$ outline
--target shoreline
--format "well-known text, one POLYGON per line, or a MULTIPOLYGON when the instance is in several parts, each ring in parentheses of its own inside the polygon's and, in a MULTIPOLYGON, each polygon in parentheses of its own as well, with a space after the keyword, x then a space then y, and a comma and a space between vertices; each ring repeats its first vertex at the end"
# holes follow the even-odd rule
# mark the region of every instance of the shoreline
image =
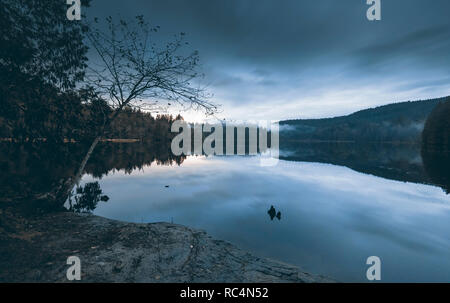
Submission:
POLYGON ((22 216, 5 209, 0 209, 0 257, 0 282, 69 282, 66 277, 67 269, 71 266, 66 264, 68 256, 78 256, 81 261, 81 282, 195 282, 305 282, 309 283, 336 282, 330 278, 305 272, 295 266, 271 259, 257 257, 225 241, 214 239, 204 231, 191 228, 181 225, 162 222, 154 223, 128 223, 109 219, 90 214, 79 214, 68 212, 57 212, 28 217, 22 216))

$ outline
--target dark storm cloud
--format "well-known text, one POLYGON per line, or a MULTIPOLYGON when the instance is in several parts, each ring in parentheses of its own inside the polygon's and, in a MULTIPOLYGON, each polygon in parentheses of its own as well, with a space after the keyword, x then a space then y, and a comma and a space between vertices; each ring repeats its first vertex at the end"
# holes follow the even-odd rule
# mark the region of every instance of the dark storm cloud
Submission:
POLYGON ((417 99, 448 94, 450 86, 448 80, 450 73, 450 23, 448 19, 450 1, 446 0, 382 0, 382 21, 370 23, 366 18, 366 0, 303 0, 280 1, 268 0, 165 0, 135 1, 94 0, 88 16, 120 15, 127 17, 143 13, 154 25, 160 25, 164 33, 186 32, 192 47, 199 50, 207 82, 217 102, 224 104, 224 116, 238 116, 242 118, 291 118, 297 116, 327 116, 347 113, 358 109, 405 99, 417 99), (436 83, 430 91, 429 82, 436 83))
POLYGON ((413 58, 418 61, 422 60, 431 63, 442 65, 446 63, 447 67, 450 63, 450 56, 446 54, 450 48, 450 26, 435 26, 428 28, 419 30, 406 35, 399 39, 394 39, 365 47, 355 53, 355 56, 360 58, 367 64, 373 64, 396 60, 400 60, 404 58, 408 59, 413 58))

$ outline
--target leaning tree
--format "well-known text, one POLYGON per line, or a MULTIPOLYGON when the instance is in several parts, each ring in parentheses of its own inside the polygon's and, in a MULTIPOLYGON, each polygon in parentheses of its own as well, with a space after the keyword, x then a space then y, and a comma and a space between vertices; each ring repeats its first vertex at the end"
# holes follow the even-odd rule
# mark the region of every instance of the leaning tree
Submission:
POLYGON ((104 116, 104 121, 83 160, 74 178, 65 182, 58 194, 62 194, 61 198, 66 196, 81 177, 88 159, 106 130, 124 108, 129 107, 139 108, 151 111, 165 109, 176 104, 180 105, 185 109, 191 108, 204 110, 207 115, 217 112, 217 106, 208 100, 208 96, 204 88, 200 86, 198 81, 203 75, 198 72, 199 56, 197 51, 189 51, 184 32, 174 35, 169 42, 164 43, 164 38, 159 35, 159 26, 154 27, 149 25, 142 16, 138 16, 130 22, 123 20, 116 22, 110 17, 106 18, 106 31, 98 27, 99 21, 95 19, 96 26, 87 33, 88 44, 93 52, 89 62, 86 77, 87 85, 108 103, 113 110, 104 116))

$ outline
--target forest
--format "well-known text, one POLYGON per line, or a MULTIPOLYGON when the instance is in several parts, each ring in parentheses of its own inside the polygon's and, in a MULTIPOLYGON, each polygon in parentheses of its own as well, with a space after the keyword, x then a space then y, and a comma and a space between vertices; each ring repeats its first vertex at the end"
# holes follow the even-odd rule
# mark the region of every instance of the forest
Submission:
POLYGON ((331 118, 319 119, 310 119, 288 120, 280 122, 280 141, 307 140, 338 141, 402 142, 417 143, 421 143, 421 134, 428 116, 438 104, 444 102, 447 98, 439 98, 430 100, 401 102, 359 111, 349 115, 331 118))
MULTIPOLYGON (((111 84, 109 92, 101 91, 105 86, 92 79, 92 69, 88 64, 88 50, 96 41, 97 29, 87 22, 72 22, 66 18, 66 6, 64 1, 37 1, 33 0, 21 1, 5 0, 0 7, 0 42, 1 46, 0 55, 0 141, 26 142, 45 141, 55 143, 60 143, 69 141, 90 143, 97 137, 112 139, 165 140, 170 134, 170 124, 175 118, 161 111, 145 109, 137 100, 149 88, 136 86, 140 91, 129 91, 130 96, 117 104, 108 99, 119 86, 131 80, 111 84), (89 36, 92 41, 88 46, 89 36)), ((136 22, 143 33, 147 24, 139 17, 136 22)), ((182 87, 180 82, 164 88, 170 90, 182 87)), ((172 60, 175 55, 175 49, 172 53, 163 53, 172 60)), ((84 0, 81 5, 88 7, 91 0, 84 0)), ((154 99, 167 97, 160 92, 154 99)), ((166 70, 172 67, 168 62, 164 62, 166 70)), ((182 66, 186 72, 193 66, 182 66)), ((156 72, 145 76, 157 77, 156 72)), ((126 93, 126 87, 121 87, 122 94, 126 93)), ((176 94, 171 98, 178 100, 176 94)), ((173 64, 179 64, 173 60, 173 64)), ((193 96, 186 94, 188 98, 193 96)))
POLYGON ((423 131, 422 138, 422 145, 424 150, 439 152, 446 152, 450 151, 450 98, 447 98, 446 102, 439 103, 431 113, 428 118, 423 131))

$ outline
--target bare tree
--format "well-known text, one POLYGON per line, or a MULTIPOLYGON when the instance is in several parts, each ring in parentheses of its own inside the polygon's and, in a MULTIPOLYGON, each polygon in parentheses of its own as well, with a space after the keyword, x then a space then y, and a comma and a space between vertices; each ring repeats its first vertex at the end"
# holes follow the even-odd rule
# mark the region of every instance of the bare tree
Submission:
POLYGON ((207 97, 203 89, 194 85, 194 81, 201 76, 197 70, 199 60, 198 51, 188 52, 183 48, 189 44, 184 41, 184 32, 174 36, 174 40, 166 43, 164 47, 157 47, 162 41, 156 41, 155 33, 159 32, 159 27, 150 27, 144 20, 142 16, 137 16, 135 21, 129 23, 123 20, 117 24, 113 22, 111 17, 107 17, 108 35, 98 29, 88 32, 88 39, 98 55, 97 61, 90 66, 87 78, 90 85, 94 86, 101 95, 107 99, 115 110, 115 115, 126 106, 140 107, 150 110, 161 107, 160 101, 167 101, 166 105, 170 106, 173 101, 185 106, 204 109, 208 115, 215 112, 217 108, 214 104, 206 101, 207 97))
POLYGON ((89 86, 95 90, 101 97, 108 101, 113 111, 105 117, 104 122, 82 162, 74 179, 66 181, 60 188, 58 196, 62 197, 66 195, 80 179, 89 158, 105 131, 125 107, 133 107, 151 111, 164 110, 175 104, 179 104, 185 109, 191 108, 204 110, 206 114, 214 114, 217 110, 217 106, 207 100, 208 96, 203 88, 196 84, 198 78, 202 76, 197 70, 199 60, 198 51, 189 52, 186 48, 189 44, 184 40, 185 34, 181 33, 173 36, 173 41, 164 43, 156 37, 160 27, 152 27, 144 20, 143 16, 138 16, 131 22, 121 20, 116 24, 111 17, 107 17, 107 32, 96 29, 90 30, 87 35, 91 49, 95 50, 97 57, 91 60, 86 77, 89 86))

